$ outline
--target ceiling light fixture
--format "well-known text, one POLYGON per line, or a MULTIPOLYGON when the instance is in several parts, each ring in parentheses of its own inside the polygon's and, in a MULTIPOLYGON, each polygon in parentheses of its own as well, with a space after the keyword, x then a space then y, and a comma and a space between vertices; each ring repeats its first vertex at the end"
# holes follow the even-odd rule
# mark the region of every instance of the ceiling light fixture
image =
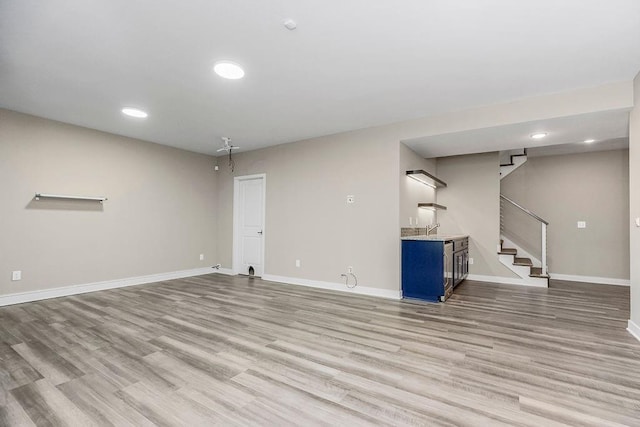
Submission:
POLYGON ((540 133, 535 133, 530 135, 531 138, 534 139, 541 139, 547 136, 549 134, 545 132, 538 132, 540 133))
POLYGON ((595 139, 587 139, 583 141, 585 142, 584 143, 590 144, 591 143, 595 142, 595 139))
POLYGON ((229 61, 220 61, 215 64, 213 69, 215 73, 224 78, 234 80, 243 78, 245 74, 244 70, 237 64, 229 61))
POLYGON ((296 22, 291 19, 288 19, 284 21, 283 24, 288 30, 292 31, 296 29, 297 27, 297 26, 296 22))
POLYGON ((148 113, 142 110, 136 108, 128 107, 124 107, 126 108, 122 108, 121 112, 126 115, 130 117, 139 118, 146 118, 148 117, 148 113))

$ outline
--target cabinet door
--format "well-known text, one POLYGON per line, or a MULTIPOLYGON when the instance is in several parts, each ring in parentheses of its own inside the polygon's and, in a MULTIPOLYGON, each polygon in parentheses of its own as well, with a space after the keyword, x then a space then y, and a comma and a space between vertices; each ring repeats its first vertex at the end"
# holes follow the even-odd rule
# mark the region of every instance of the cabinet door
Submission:
POLYGON ((442 242, 435 242, 402 240, 402 287, 403 297, 408 298, 414 298, 429 301, 439 301, 440 296, 444 295, 443 276, 444 278, 443 246, 442 242))

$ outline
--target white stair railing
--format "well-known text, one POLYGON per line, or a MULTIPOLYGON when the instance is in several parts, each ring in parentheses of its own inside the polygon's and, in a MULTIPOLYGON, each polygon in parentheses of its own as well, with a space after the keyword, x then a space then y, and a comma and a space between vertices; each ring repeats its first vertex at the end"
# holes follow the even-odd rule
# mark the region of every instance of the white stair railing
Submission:
MULTIPOLYGON (((547 227, 549 224, 548 222, 529 210, 523 207, 516 202, 501 194, 500 199, 505 201, 509 203, 540 223, 541 227, 541 268, 543 276, 548 274, 547 261, 547 227)), ((504 224, 503 209, 501 209, 500 226, 501 233, 504 233, 504 224)))

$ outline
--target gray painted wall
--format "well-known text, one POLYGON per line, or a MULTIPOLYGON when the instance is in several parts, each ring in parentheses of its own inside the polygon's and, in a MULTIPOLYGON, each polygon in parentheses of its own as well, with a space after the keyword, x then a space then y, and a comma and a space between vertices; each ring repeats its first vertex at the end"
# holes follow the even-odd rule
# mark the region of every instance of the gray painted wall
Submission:
MULTIPOLYGON (((218 159, 222 170, 210 176, 210 157, 204 156, 49 121, 3 111, 0 139, 0 180, 14 184, 0 187, 2 204, 2 228, 8 230, 0 248, 0 293, 14 293, 16 284, 5 282, 8 271, 23 269, 26 277, 19 285, 22 291, 193 268, 219 262, 231 268, 232 204, 233 190, 224 158, 218 159), (34 191, 56 191, 74 193, 102 192, 111 198, 102 212, 54 209, 42 210, 26 208, 34 191), (206 254, 205 262, 196 261, 199 253, 206 254), (38 232, 23 231, 33 225, 38 232)), ((267 172, 267 273, 335 282, 348 265, 353 265, 365 286, 399 290, 399 230, 401 209, 412 210, 412 202, 399 208, 400 140, 465 130, 631 106, 629 81, 596 87, 449 113, 324 137, 237 155, 238 174, 267 172), (357 203, 346 210, 345 195, 354 193, 357 203), (295 269, 295 258, 302 261, 301 269, 295 269)), ((495 257, 496 231, 462 221, 459 226, 472 235, 472 253, 477 258, 473 273, 507 275, 495 257), (486 266, 481 258, 487 256, 486 266)), ((478 190, 495 184, 488 167, 477 185, 478 190)), ((492 206, 489 197, 482 197, 480 205, 492 206)), ((468 188, 475 188, 476 180, 467 176, 468 188)), ((475 209, 462 198, 459 206, 475 209)), ((472 200, 477 196, 463 186, 463 187, 472 200)), ((451 163, 450 170, 461 169, 451 163)))
MULTIPOLYGON (((629 169, 628 150, 613 150, 569 155, 530 157, 525 164, 501 180, 502 193, 548 221, 548 263, 550 273, 608 278, 629 279, 629 234, 628 227, 629 205, 629 169), (576 221, 586 221, 587 228, 578 230, 576 221)), ((506 235, 535 255, 540 254, 540 224, 516 210, 506 210, 505 219, 506 235)))
POLYGON ((266 172, 265 274, 298 279, 342 283, 341 273, 345 273, 348 266, 353 266, 360 286, 399 291, 399 220, 398 216, 399 184, 399 143, 379 138, 365 138, 359 133, 346 133, 328 137, 277 146, 235 155, 235 172, 231 174, 225 157, 219 157, 218 188, 219 221, 218 226, 220 259, 223 267, 232 268, 233 226, 233 177, 266 172), (346 204, 347 195, 355 195, 355 204, 346 204), (300 267, 295 266, 295 259, 300 259, 300 267))
POLYGON ((630 270, 631 292, 631 319, 635 324, 637 328, 640 328, 640 227, 635 226, 635 218, 640 218, 640 72, 634 80, 634 94, 635 106, 632 111, 630 117, 629 171, 630 175, 630 226, 630 270))
POLYGON ((0 295, 203 267, 214 265, 216 258, 216 177, 213 171, 213 157, 73 126, 0 109, 0 225, 2 232, 0 243, 0 295), (109 197, 103 206, 98 203, 33 201, 35 192, 109 197), (11 281, 12 270, 22 270, 23 280, 11 281), (199 253, 205 254, 205 261, 199 261, 199 253))
POLYGON ((449 185, 445 188, 438 190, 438 203, 447 207, 447 211, 439 211, 438 220, 441 225, 440 234, 470 234, 470 257, 474 259, 474 264, 469 266, 470 274, 513 278, 517 276, 500 263, 497 254, 497 246, 499 242, 499 193, 500 189, 499 174, 499 156, 497 152, 489 153, 438 158, 437 163, 437 176, 449 185))
POLYGON ((399 203, 400 211, 400 227, 416 227, 416 220, 419 227, 425 227, 437 221, 437 212, 427 209, 422 209, 417 207, 418 203, 436 202, 437 198, 437 190, 419 182, 405 175, 407 170, 424 170, 434 175, 436 174, 436 159, 424 159, 405 145, 400 142, 400 151, 399 155, 400 161, 399 175, 400 193, 400 199, 399 203))

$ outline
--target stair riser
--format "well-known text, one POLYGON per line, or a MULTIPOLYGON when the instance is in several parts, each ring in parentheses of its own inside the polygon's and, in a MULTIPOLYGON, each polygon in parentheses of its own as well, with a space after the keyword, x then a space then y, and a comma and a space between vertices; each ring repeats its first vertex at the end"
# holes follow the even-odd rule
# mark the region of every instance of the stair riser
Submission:
POLYGON ((522 248, 516 244, 508 238, 501 234, 501 239, 503 242, 502 246, 505 247, 512 248, 516 249, 519 257, 528 258, 532 260, 533 266, 541 267, 541 262, 538 258, 522 248))
POLYGON ((531 286, 543 287, 548 288, 548 280, 543 278, 529 277, 530 271, 529 267, 513 265, 513 255, 498 255, 500 262, 512 271, 519 276, 523 284, 531 286))

